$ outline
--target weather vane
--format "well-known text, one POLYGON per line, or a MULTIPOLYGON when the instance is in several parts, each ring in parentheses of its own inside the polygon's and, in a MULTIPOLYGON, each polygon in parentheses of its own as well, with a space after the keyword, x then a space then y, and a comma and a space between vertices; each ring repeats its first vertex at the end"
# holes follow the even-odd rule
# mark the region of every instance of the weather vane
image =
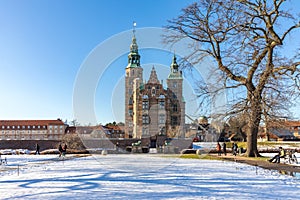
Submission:
POLYGON ((135 35, 136 30, 135 29, 136 25, 137 25, 135 21, 133 23, 133 35, 135 35))

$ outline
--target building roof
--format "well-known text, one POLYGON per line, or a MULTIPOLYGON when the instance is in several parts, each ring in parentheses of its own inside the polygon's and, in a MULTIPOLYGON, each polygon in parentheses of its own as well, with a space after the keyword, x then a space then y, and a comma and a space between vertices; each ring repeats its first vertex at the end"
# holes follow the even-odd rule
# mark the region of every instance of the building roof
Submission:
POLYGON ((120 131, 124 131, 124 126, 117 125, 113 126, 115 125, 108 125, 103 127, 111 130, 120 131))
POLYGON ((0 120, 0 129, 3 130, 27 130, 31 129, 36 130, 42 130, 47 129, 48 126, 52 125, 56 126, 55 125, 59 126, 66 125, 59 119, 55 120, 0 120))
POLYGON ((37 125, 41 126, 56 125, 64 125, 64 121, 63 123, 62 120, 58 119, 56 120, 0 120, 0 129, 3 126, 39 126, 37 125))
POLYGON ((271 127, 300 127, 300 121, 296 121, 282 120, 277 120, 279 121, 275 121, 269 122, 268 126, 271 127))

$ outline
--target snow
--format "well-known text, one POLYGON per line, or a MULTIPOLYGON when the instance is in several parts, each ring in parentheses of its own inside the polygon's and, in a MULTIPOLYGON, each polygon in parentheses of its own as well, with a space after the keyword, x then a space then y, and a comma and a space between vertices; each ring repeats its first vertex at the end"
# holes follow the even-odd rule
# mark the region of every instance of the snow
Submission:
MULTIPOLYGON (((283 175, 275 171, 268 170, 257 167, 239 163, 223 161, 206 160, 196 159, 181 159, 173 157, 154 154, 98 155, 63 160, 59 160, 57 155, 23 155, 5 155, 8 161, 8 165, 0 165, 0 199, 122 199, 294 199, 299 197, 300 180, 298 177, 283 175)), ((67 155, 68 159, 73 155, 67 155)))

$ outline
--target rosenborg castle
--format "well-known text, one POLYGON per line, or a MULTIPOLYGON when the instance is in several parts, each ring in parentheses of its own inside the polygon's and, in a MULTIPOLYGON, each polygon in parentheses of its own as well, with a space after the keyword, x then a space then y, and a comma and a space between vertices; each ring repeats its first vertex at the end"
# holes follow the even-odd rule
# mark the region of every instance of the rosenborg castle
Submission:
POLYGON ((140 63, 140 56, 138 51, 138 47, 134 31, 132 41, 130 48, 130 52, 128 55, 128 62, 125 75, 125 136, 128 138, 148 138, 157 135, 166 135, 169 137, 184 137, 185 113, 185 103, 182 92, 183 86, 183 79, 182 74, 176 61, 176 56, 174 55, 170 68, 170 72, 166 81, 168 88, 164 88, 162 83, 158 80, 155 68, 153 67, 149 78, 147 81, 143 79, 143 69, 140 63))

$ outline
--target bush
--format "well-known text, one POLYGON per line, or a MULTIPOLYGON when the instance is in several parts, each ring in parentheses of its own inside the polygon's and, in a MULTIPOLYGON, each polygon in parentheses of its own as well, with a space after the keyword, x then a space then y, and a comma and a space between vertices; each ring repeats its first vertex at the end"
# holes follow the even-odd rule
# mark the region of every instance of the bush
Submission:
POLYGON ((66 143, 67 144, 67 148, 70 149, 74 149, 81 150, 85 149, 85 147, 82 142, 80 138, 77 134, 67 134, 65 135, 64 135, 62 139, 62 143, 66 143))

